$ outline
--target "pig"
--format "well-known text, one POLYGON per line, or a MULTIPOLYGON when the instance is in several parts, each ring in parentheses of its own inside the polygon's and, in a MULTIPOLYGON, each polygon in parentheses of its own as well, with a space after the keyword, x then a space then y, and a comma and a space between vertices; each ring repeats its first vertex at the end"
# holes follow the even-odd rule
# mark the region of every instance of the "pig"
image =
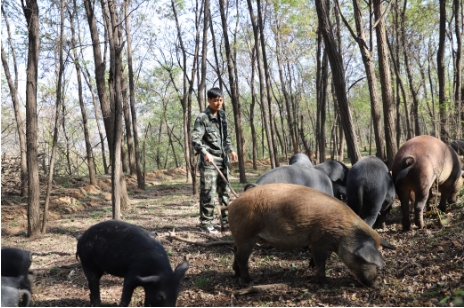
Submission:
POLYGON ((268 171, 259 178, 255 184, 247 184, 244 188, 245 191, 250 188, 259 185, 274 183, 289 183, 307 186, 321 191, 333 197, 333 189, 331 179, 323 172, 313 168, 308 168, 297 165, 288 165, 275 168, 268 171))
MULTIPOLYGON (((1 275, 5 277, 23 277, 19 282, 18 288, 21 289, 26 290, 32 295, 31 286, 31 278, 33 278, 34 273, 30 268, 32 261, 32 253, 29 251, 17 248, 3 248, 1 251, 1 275)), ((26 306, 26 301, 21 301, 19 306, 26 306)))
POLYGON ((332 182, 333 190, 333 195, 338 199, 342 200, 346 198, 346 186, 347 176, 349 172, 349 168, 341 162, 336 160, 329 160, 322 163, 315 165, 314 168, 322 171, 327 174, 332 182))
POLYGON ((16 277, 11 277, 1 276, 1 307, 14 307, 21 306, 25 307, 30 305, 31 293, 25 289, 20 289, 20 283, 24 280, 24 276, 20 275, 22 276, 16 277))
POLYGON ((441 211, 446 211, 446 202, 455 203, 460 189, 463 184, 463 179, 461 176, 461 163, 457 154, 450 146, 438 139, 427 135, 421 135, 413 138, 403 144, 395 156, 392 165, 392 174, 398 197, 401 203, 402 215, 402 226, 405 231, 410 230, 409 207, 409 203, 412 191, 414 194, 414 217, 415 225, 421 229, 424 228, 423 215, 423 209, 427 202, 432 184, 436 182, 441 193, 441 197, 439 207, 441 211))
POLYGON ((384 240, 344 203, 315 189, 304 186, 284 183, 278 183, 258 186, 243 193, 227 207, 229 214, 229 226, 235 245, 235 253, 233 267, 236 276, 247 282, 251 281, 248 268, 248 259, 256 242, 260 239, 267 244, 280 249, 290 249, 306 247, 310 246, 312 262, 316 268, 316 275, 319 281, 326 282, 325 267, 326 261, 332 252, 336 253, 362 283, 367 286, 373 286, 377 275, 377 269, 385 265, 379 249, 380 245, 393 249, 395 248, 384 240))
POLYGON ((180 283, 189 267, 189 263, 186 259, 173 271, 170 264, 168 256, 162 244, 150 236, 148 232, 141 227, 118 220, 109 220, 92 226, 78 239, 76 255, 80 260, 89 284, 91 304, 95 306, 101 306, 99 284, 101 276, 105 273, 124 278, 123 290, 120 305, 129 306, 134 289, 140 285, 145 289, 145 306, 175 306, 179 290, 180 283))
POLYGON ((22 299, 21 301, 25 307, 29 306, 30 302, 31 296, 30 292, 28 290, 18 289, 17 288, 5 285, 4 286, 2 282, 1 291, 1 306, 4 307, 17 307, 20 303, 20 299, 22 299))
POLYGON ((296 165, 309 167, 313 167, 313 165, 311 161, 307 155, 303 153, 297 153, 292 156, 289 161, 289 165, 296 165))
POLYGON ((458 155, 464 155, 464 140, 455 140, 450 143, 450 146, 455 150, 458 155))
POLYGON ((365 221, 370 227, 374 226, 384 228, 386 215, 390 211, 396 196, 395 186, 387 165, 380 159, 374 156, 367 156, 355 163, 348 174, 346 190, 347 194, 347 205, 365 221))

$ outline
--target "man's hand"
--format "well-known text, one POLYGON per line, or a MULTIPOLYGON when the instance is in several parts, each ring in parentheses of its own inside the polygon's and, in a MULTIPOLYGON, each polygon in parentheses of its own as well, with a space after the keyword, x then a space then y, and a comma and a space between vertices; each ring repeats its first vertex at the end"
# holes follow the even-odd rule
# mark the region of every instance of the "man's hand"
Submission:
POLYGON ((238 155, 234 152, 230 152, 230 155, 233 162, 234 160, 234 162, 238 160, 238 155))
POLYGON ((204 158, 205 162, 212 163, 213 161, 213 157, 208 153, 207 152, 204 156, 204 158))

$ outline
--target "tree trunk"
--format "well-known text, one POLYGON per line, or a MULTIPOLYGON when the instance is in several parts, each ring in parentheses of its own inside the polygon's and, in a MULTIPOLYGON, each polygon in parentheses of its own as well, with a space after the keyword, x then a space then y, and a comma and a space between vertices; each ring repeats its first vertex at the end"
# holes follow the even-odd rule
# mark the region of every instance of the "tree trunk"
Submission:
POLYGON ((73 52, 77 78, 79 103, 82 116, 83 125, 85 142, 86 148, 86 159, 88 167, 89 176, 90 184, 95 185, 97 184, 96 180, 94 163, 92 151, 92 146, 90 142, 90 138, 89 134, 88 125, 87 113, 85 108, 82 90, 82 76, 79 58, 76 47, 75 33, 74 22, 74 15, 77 14, 77 7, 76 0, 73 0, 73 12, 69 11, 70 23, 72 36, 71 41, 71 45, 73 52))
MULTIPOLYGON (((361 12, 359 0, 353 0, 353 6, 357 35, 349 28, 353 37, 358 44, 361 54, 367 79, 371 106, 371 112, 376 149, 376 156, 381 159, 386 160, 383 154, 384 142, 382 131, 381 114, 377 85, 377 79, 375 73, 375 65, 372 52, 370 51, 365 34, 363 30, 362 19, 362 12, 361 12)), ((370 43, 371 49, 373 44, 371 38, 370 43)), ((348 23, 344 20, 345 24, 349 27, 348 23)))
POLYGON ((59 54, 58 73, 57 83, 56 87, 55 122, 52 145, 52 149, 49 166, 48 178, 46 196, 43 217, 42 227, 41 232, 45 234, 47 229, 48 211, 51 191, 53 183, 54 167, 56 152, 59 130, 61 123, 61 116, 63 101, 62 95, 63 87, 62 82, 64 70, 63 47, 64 25, 64 0, 61 0, 60 13, 60 34, 58 50, 59 54))
POLYGON ((336 43, 333 36, 328 14, 326 0, 315 0, 320 30, 323 36, 331 68, 332 69, 333 81, 339 106, 341 113, 341 122, 344 130, 348 148, 348 152, 352 165, 361 158, 361 155, 357 144, 357 140, 352 123, 353 123, 346 90, 346 86, 343 65, 341 55, 337 49, 336 43))
POLYGON ((241 106, 239 96, 239 92, 238 85, 236 79, 237 79, 236 72, 234 68, 236 62, 232 54, 230 45, 229 40, 227 26, 227 22, 224 5, 225 6, 224 0, 220 0, 219 2, 221 18, 223 28, 223 32, 229 77, 230 86, 231 94, 231 101, 233 108, 234 112, 235 130, 236 135, 237 151, 239 167, 239 171, 240 183, 246 183, 245 166, 245 158, 243 133, 241 121, 241 106))
POLYGON ((461 140, 464 127, 464 113, 462 101, 462 52, 463 54, 462 45, 462 37, 461 28, 463 24, 461 12, 462 0, 454 0, 455 31, 456 41, 457 44, 456 49, 456 55, 454 73, 454 89, 455 111, 456 134, 455 139, 461 140))
POLYGON ((326 160, 326 148, 325 144, 326 136, 325 132, 326 114, 327 93, 328 77, 328 58, 326 50, 323 47, 323 40, 321 31, 318 32, 317 63, 316 83, 317 85, 316 89, 317 95, 316 126, 316 150, 317 160, 320 164, 326 160))
MULTIPOLYGON (((271 164, 271 168, 275 168, 277 166, 275 162, 273 141, 270 127, 271 123, 267 108, 264 102, 265 92, 265 78, 263 75, 263 71, 261 57, 259 50, 260 41, 259 36, 259 31, 255 15, 254 16, 251 0, 247 0, 248 7, 250 16, 250 20, 252 25, 255 45, 256 51, 256 59, 258 71, 259 83, 260 87, 259 89, 260 97, 260 101, 259 105, 261 106, 262 112, 264 129, 266 133, 268 148, 271 164)), ((258 5, 258 11, 260 10, 258 5)), ((264 157, 264 150, 263 155, 264 157)), ((264 143, 264 137, 263 140, 264 143)))
POLYGON ((275 165, 271 167, 273 168, 279 166, 278 154, 275 136, 275 128, 273 124, 273 118, 274 118, 272 110, 272 101, 270 91, 271 86, 270 71, 268 65, 266 50, 266 45, 264 33, 264 24, 262 16, 262 11, 264 8, 261 4, 261 0, 257 0, 258 22, 258 27, 260 36, 260 40, 262 52, 262 61, 264 65, 264 74, 265 80, 263 80, 265 87, 266 93, 265 93, 268 106, 269 116, 269 121, 271 137, 270 140, 271 140, 269 148, 270 152, 271 166, 273 160, 275 165))
POLYGON ((388 50, 384 16, 381 9, 382 1, 380 0, 373 0, 374 8, 374 13, 377 25, 376 28, 377 43, 379 63, 379 69, 382 95, 384 118, 385 137, 387 153, 387 164, 390 168, 393 161, 394 156, 397 152, 398 148, 394 138, 396 133, 394 117, 394 103, 392 89, 390 68, 388 56, 388 50))
POLYGON ((447 112, 448 106, 447 107, 446 87, 446 70, 444 62, 445 45, 446 33, 446 0, 439 0, 440 8, 439 36, 439 44, 437 52, 437 69, 439 89, 439 99, 440 121, 440 139, 447 143, 449 140, 449 136, 448 132, 446 128, 447 122, 447 112))
POLYGON ((28 26, 28 53, 26 73, 27 82, 26 89, 26 131, 27 153, 28 184, 28 205, 27 210, 28 228, 27 235, 30 237, 40 234, 40 207, 39 200, 40 192, 37 151, 38 129, 37 98, 37 93, 38 67, 40 43, 39 38, 39 8, 36 0, 26 0, 26 6, 23 2, 23 10, 28 26))
MULTIPOLYGON (((125 173, 128 170, 130 176, 136 175, 136 169, 135 164, 133 144, 132 131, 131 120, 130 109, 128 101, 128 88, 126 80, 124 76, 124 68, 121 73, 122 85, 121 84, 122 90, 122 94, 123 112, 125 128, 125 139, 127 143, 127 161, 123 158, 123 171, 126 167, 125 173)), ((123 155, 125 155, 123 146, 122 150, 123 155)), ((124 138, 121 143, 124 144, 124 138)))
POLYGON ((299 153, 299 145, 296 137, 294 125, 293 114, 290 101, 290 98, 286 88, 286 81, 284 77, 282 61, 281 56, 281 51, 280 32, 279 23, 276 19, 276 29, 275 33, 276 45, 276 57, 278 66, 279 76, 281 84, 282 91, 284 98, 287 111, 287 120, 289 128, 290 137, 292 142, 292 150, 293 154, 299 153))
POLYGON ((126 7, 125 26, 126 34, 127 54, 127 58, 129 77, 129 89, 130 105, 132 120, 132 124, 133 134, 135 163, 137 178, 137 185, 139 189, 145 190, 145 183, 141 168, 141 157, 139 141, 137 122, 137 115, 135 105, 135 84, 133 67, 132 58, 132 50, 130 26, 130 20, 131 14, 128 12, 130 0, 126 0, 125 3, 126 7))
POLYGON ((28 177, 27 162, 27 149, 25 131, 25 123, 20 112, 20 104, 18 94, 18 75, 16 57, 11 36, 8 19, 3 9, 3 4, 1 8, 8 34, 8 39, 10 43, 10 47, 13 60, 13 64, 15 75, 15 79, 13 80, 10 73, 8 64, 2 44, 1 49, 1 56, 6 78, 9 86, 10 94, 12 100, 17 129, 19 139, 20 157, 20 174, 21 182, 20 193, 22 197, 27 196, 27 181, 28 177))

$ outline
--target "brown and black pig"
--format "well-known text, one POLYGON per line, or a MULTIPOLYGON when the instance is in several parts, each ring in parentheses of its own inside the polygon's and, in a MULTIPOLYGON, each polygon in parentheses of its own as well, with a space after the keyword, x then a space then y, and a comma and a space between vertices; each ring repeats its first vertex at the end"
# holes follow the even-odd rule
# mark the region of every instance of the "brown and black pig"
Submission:
POLYGON ((380 245, 390 248, 394 248, 384 240, 344 203, 320 191, 300 185, 278 183, 257 186, 246 191, 228 206, 229 214, 229 225, 236 247, 233 267, 236 276, 240 277, 246 282, 252 281, 248 269, 248 259, 256 242, 260 239, 272 246, 282 249, 290 249, 310 246, 312 262, 317 268, 317 278, 322 282, 326 280, 325 273, 325 267, 326 261, 332 252, 336 253, 362 283, 370 287, 374 284, 377 274, 377 269, 384 266, 382 255, 378 250, 380 245))
POLYGON ((435 182, 437 182, 441 196, 439 207, 441 211, 446 211, 446 202, 455 203, 458 194, 463 182, 461 175, 461 163, 455 151, 448 145, 436 138, 424 135, 415 137, 403 144, 395 156, 392 165, 392 175, 395 182, 396 192, 401 203, 402 215, 402 224, 404 230, 410 230, 409 205, 412 191, 414 194, 414 207, 415 224, 420 228, 424 228, 423 215, 423 210, 429 197, 431 185, 435 182))

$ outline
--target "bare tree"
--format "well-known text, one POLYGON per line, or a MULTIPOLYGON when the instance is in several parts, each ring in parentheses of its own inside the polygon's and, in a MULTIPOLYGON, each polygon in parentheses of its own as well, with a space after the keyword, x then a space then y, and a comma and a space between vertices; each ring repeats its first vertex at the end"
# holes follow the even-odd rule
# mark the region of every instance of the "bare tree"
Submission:
POLYGON ((343 127, 347 141, 348 153, 352 164, 358 161, 361 157, 354 128, 346 90, 346 85, 342 60, 341 55, 337 47, 333 34, 331 25, 329 19, 329 13, 327 9, 327 5, 326 0, 315 0, 320 30, 324 38, 325 45, 328 55, 333 77, 333 83, 341 115, 341 123, 343 127))
POLYGON ((20 151, 20 168, 21 186, 20 190, 23 197, 27 195, 27 179, 28 175, 27 166, 25 126, 25 123, 20 112, 20 104, 18 94, 18 71, 17 66, 15 49, 14 49, 7 15, 6 15, 2 4, 1 8, 7 30, 14 70, 14 81, 10 73, 7 59, 2 44, 1 49, 2 64, 4 68, 5 74, 8 84, 13 105, 19 141, 20 151))
POLYGON ((247 0, 248 7, 253 30, 254 40, 256 51, 256 60, 258 72, 259 82, 259 104, 261 107, 263 119, 264 129, 266 134, 268 146, 269 156, 270 154, 271 167, 274 168, 279 165, 275 165, 275 155, 270 125, 272 125, 268 114, 268 110, 265 104, 266 88, 265 84, 265 79, 263 71, 260 49, 260 36, 259 27, 257 23, 255 15, 254 16, 251 0, 247 0))
POLYGON ((382 0, 373 0, 374 9, 374 13, 376 20, 376 24, 375 28, 376 30, 379 64, 379 68, 382 96, 383 104, 385 137, 387 153, 387 158, 388 166, 391 166, 394 156, 398 149, 396 142, 393 141, 396 134, 396 131, 394 119, 394 103, 392 90, 391 77, 388 53, 388 48, 385 25, 384 15, 381 8, 382 4, 382 0))
POLYGON ((229 41, 227 26, 227 22, 224 5, 224 0, 220 0, 219 2, 221 18, 222 22, 225 47, 229 77, 229 80, 231 92, 231 100, 234 112, 235 129, 237 146, 237 152, 239 161, 239 165, 240 183, 246 183, 245 166, 245 160, 244 145, 243 132, 241 122, 241 107, 239 97, 239 93, 236 72, 234 67, 236 62, 231 51, 231 47, 229 41))
POLYGON ((25 0, 25 4, 22 0, 22 6, 28 27, 28 53, 26 75, 27 75, 26 98, 26 129, 27 151, 28 184, 28 206, 27 210, 28 226, 28 236, 34 236, 40 234, 40 209, 39 198, 40 194, 37 149, 38 116, 37 111, 37 89, 39 53, 40 46, 39 35, 39 8, 36 0, 25 0))
POLYGON ((141 157, 139 141, 137 121, 137 115, 135 105, 135 79, 132 60, 132 43, 130 22, 129 5, 129 0, 125 0, 125 10, 126 14, 125 19, 126 41, 127 58, 129 78, 129 87, 130 107, 132 118, 132 124, 133 134, 135 163, 137 178, 137 184, 139 189, 145 189, 145 183, 141 168, 141 157))

